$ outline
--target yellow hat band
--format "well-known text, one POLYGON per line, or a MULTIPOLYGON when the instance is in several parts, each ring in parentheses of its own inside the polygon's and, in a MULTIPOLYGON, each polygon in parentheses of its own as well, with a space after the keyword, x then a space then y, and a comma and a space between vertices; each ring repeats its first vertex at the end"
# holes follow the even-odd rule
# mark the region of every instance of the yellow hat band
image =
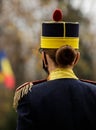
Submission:
POLYGON ((79 38, 75 37, 77 38, 69 37, 45 37, 41 36, 41 48, 60 48, 61 46, 68 45, 76 49, 79 49, 79 38))

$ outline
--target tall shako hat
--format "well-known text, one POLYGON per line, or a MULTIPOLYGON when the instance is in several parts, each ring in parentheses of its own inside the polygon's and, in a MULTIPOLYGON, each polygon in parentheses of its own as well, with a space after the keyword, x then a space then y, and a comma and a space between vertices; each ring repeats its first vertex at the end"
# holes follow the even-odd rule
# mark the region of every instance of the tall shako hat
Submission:
POLYGON ((79 49, 79 23, 77 22, 67 22, 61 21, 62 19, 62 11, 60 9, 56 9, 53 14, 53 21, 45 22, 42 23, 42 29, 41 44, 41 48, 49 48, 54 49, 62 47, 60 46, 68 45, 74 48, 75 49, 79 49))

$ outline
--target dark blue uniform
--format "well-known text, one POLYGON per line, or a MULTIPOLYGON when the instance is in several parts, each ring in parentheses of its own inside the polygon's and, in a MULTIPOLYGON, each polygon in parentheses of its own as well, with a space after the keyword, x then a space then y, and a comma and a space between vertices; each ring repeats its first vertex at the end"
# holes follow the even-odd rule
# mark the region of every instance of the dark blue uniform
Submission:
POLYGON ((82 129, 88 130, 86 129, 92 130, 96 130, 96 85, 78 80, 77 79, 63 78, 65 79, 60 79, 52 80, 34 85, 27 95, 20 99, 17 110, 18 114, 17 130, 37 130, 47 129, 52 130, 50 129, 69 130, 84 130, 82 129))

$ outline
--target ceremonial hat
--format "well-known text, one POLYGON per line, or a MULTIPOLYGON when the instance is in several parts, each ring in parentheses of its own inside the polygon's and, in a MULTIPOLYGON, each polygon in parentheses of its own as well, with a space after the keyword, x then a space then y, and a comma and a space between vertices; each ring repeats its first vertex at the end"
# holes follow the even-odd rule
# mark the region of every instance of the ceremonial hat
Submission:
POLYGON ((79 23, 77 22, 66 22, 62 21, 62 11, 60 9, 56 9, 53 13, 53 20, 51 21, 46 21, 42 23, 42 27, 41 42, 40 48, 47 48, 54 49, 62 47, 60 46, 68 45, 74 48, 75 49, 79 49, 79 23))

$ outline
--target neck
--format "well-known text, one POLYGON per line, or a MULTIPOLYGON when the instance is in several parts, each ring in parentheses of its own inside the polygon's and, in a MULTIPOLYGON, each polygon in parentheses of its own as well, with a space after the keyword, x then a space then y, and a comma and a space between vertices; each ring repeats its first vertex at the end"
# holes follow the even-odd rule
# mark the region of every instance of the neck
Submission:
POLYGON ((54 64, 54 63, 50 64, 48 67, 49 73, 50 73, 56 69, 57 68, 54 64))
POLYGON ((50 73, 57 68, 57 67, 54 62, 50 59, 50 58, 46 53, 46 56, 48 64, 48 69, 49 73, 50 73))

